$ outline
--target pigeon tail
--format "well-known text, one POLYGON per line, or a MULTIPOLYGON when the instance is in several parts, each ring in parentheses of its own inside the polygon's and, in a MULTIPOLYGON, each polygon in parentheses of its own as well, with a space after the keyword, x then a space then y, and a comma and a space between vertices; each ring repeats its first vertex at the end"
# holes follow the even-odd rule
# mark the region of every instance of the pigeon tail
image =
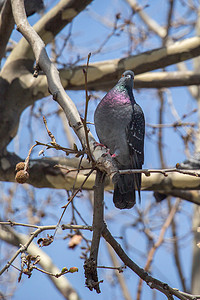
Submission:
POLYGON ((116 207, 120 209, 128 209, 132 208, 135 204, 136 203, 135 196, 135 192, 133 175, 131 174, 127 174, 121 175, 117 174, 113 177, 114 187, 113 201, 116 207))

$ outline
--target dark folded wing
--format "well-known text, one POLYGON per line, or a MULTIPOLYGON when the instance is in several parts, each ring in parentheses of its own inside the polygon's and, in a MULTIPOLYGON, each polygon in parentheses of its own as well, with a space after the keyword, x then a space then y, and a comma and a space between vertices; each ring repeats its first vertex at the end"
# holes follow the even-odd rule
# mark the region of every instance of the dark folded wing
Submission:
MULTIPOLYGON (((145 126, 145 122, 144 115, 142 110, 138 104, 134 104, 132 119, 128 126, 126 130, 127 142, 129 146, 130 156, 130 158, 132 169, 141 169, 144 161, 144 142, 145 126)), ((141 173, 135 174, 134 175, 135 187, 137 188, 140 198, 141 180, 141 173)))

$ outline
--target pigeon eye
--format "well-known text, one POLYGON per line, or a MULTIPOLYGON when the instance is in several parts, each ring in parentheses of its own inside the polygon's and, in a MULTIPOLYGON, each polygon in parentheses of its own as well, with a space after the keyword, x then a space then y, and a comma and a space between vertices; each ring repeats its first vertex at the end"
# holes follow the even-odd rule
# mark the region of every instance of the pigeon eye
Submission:
POLYGON ((122 77, 124 77, 124 74, 122 74, 122 77))

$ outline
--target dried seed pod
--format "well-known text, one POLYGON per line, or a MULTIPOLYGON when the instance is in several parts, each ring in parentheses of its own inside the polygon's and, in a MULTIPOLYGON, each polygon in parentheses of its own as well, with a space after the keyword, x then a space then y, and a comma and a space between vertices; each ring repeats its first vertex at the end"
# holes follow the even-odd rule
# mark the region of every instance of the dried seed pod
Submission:
POLYGON ((27 171, 21 170, 19 171, 18 171, 15 177, 15 179, 17 182, 22 184, 27 182, 27 181, 29 177, 29 173, 27 171))
POLYGON ((21 170, 24 170, 25 163, 24 162, 20 162, 17 164, 16 165, 15 171, 17 172, 21 170))

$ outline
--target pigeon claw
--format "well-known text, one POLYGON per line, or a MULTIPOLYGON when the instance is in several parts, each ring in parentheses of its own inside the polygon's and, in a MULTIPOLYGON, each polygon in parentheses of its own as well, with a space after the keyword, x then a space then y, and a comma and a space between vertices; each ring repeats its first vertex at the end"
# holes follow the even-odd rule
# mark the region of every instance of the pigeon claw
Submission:
POLYGON ((106 148, 106 146, 100 143, 96 142, 95 143, 95 147, 94 145, 95 148, 99 146, 103 148, 106 148))

